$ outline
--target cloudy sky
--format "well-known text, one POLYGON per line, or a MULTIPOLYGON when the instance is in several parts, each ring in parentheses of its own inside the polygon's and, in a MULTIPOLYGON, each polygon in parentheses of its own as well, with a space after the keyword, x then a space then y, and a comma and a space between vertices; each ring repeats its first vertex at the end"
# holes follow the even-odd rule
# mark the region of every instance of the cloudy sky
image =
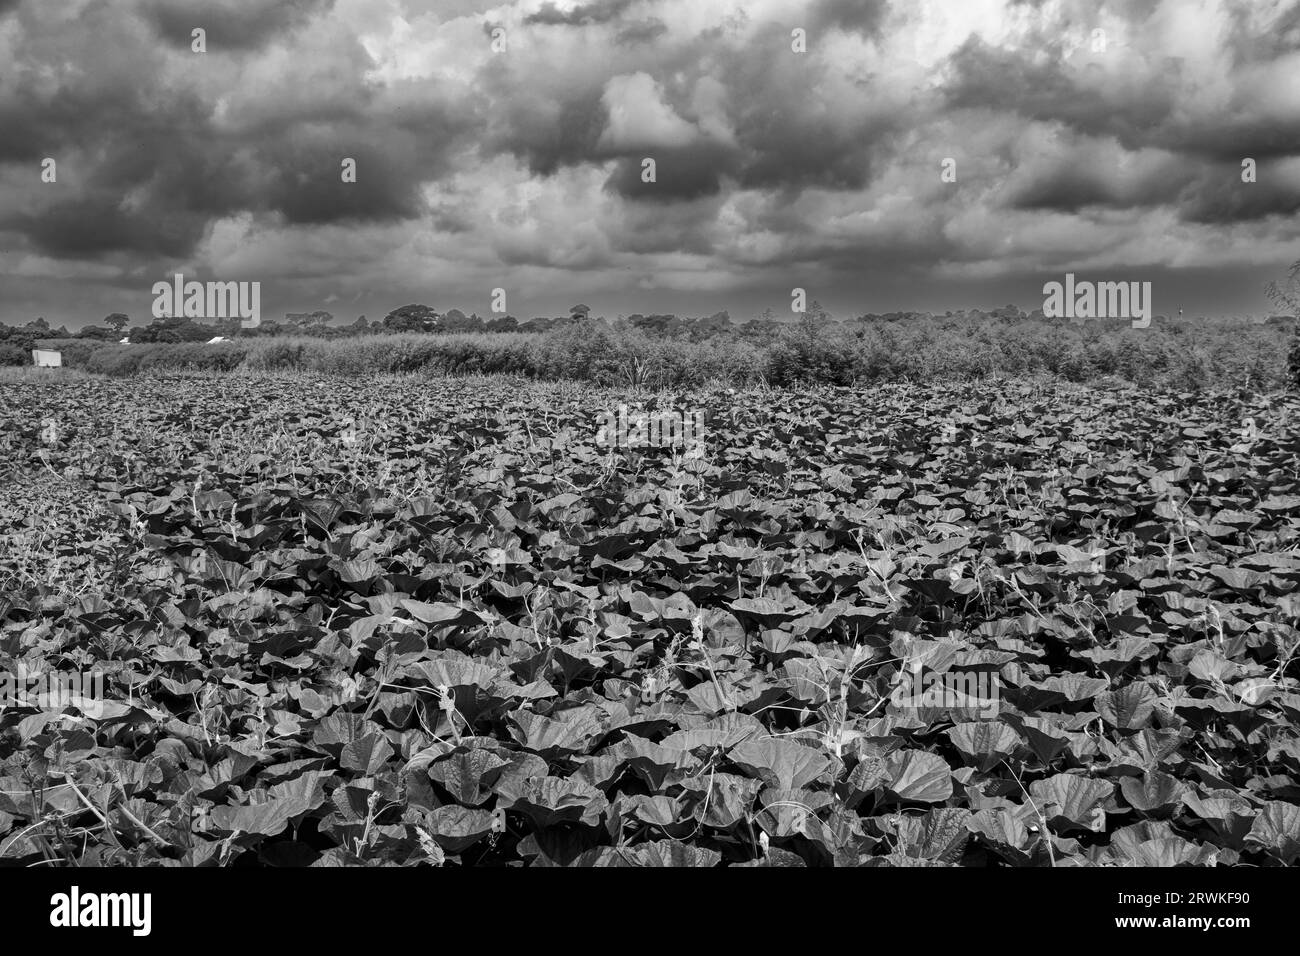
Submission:
POLYGON ((117 310, 148 321, 154 282, 181 271, 187 278, 262 281, 264 316, 323 308, 348 321, 412 302, 489 313, 493 288, 507 289, 509 312, 521 317, 561 313, 580 300, 601 314, 666 311, 697 315, 728 308, 737 319, 789 307, 791 288, 801 286, 835 313, 1042 304, 1042 284, 1073 270, 1082 278, 1152 281, 1156 312, 1267 313, 1262 286, 1300 256, 1300 0, 517 0, 0 0, 0 320, 85 324, 117 310), (1242 183, 1242 159, 1257 161, 1257 183, 1242 183), (193 28, 206 29, 207 53, 191 51, 193 28), (341 162, 356 159, 357 182, 342 182, 341 162), (644 158, 656 159, 657 182, 642 182, 644 158), (45 158, 56 160, 57 182, 41 182, 45 158), (942 182, 942 161, 951 158, 957 182, 942 182), (795 52, 794 30, 806 31, 806 53, 795 52))

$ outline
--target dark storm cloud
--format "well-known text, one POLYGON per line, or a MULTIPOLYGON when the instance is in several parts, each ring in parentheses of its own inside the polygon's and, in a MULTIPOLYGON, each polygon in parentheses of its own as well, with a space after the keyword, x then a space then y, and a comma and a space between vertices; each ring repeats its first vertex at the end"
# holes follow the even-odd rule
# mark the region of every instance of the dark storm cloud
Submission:
POLYGON ((384 126, 376 128, 360 117, 331 127, 304 125, 253 136, 223 135, 195 117, 198 113, 175 102, 149 126, 114 130, 111 116, 100 116, 103 125, 77 128, 78 143, 67 142, 73 150, 93 131, 97 156, 85 170, 86 160, 66 160, 60 164, 60 182, 69 186, 70 198, 57 198, 37 213, 15 216, 6 224, 23 229, 41 252, 58 258, 128 251, 188 255, 211 219, 244 210, 282 214, 289 223, 393 221, 415 217, 423 212, 418 185, 446 170, 445 158, 427 132, 384 126), (342 158, 356 159, 359 174, 355 183, 342 182, 342 158), (135 199, 129 207, 121 201, 129 194, 135 199))
POLYGON ((626 198, 646 202, 673 202, 715 195, 721 190, 723 172, 736 161, 733 152, 715 144, 701 143, 689 147, 655 150, 656 182, 644 182, 642 158, 628 157, 620 160, 606 183, 606 189, 626 198))
POLYGON ((1148 141, 1163 148, 1216 162, 1224 162, 1248 156, 1258 159, 1274 159, 1300 155, 1300 115, 1289 121, 1279 122, 1275 119, 1237 114, 1214 126, 1179 124, 1150 131, 1148 141))
POLYGON ((769 110, 759 109, 741 115, 736 134, 744 149, 744 160, 738 172, 739 183, 746 188, 774 189, 785 191, 814 187, 837 190, 861 190, 871 181, 873 152, 881 148, 887 128, 873 128, 867 124, 846 127, 800 110, 778 108, 769 110))
POLYGON ((1300 113, 1284 121, 1252 114, 1253 104, 1246 99, 1212 123, 1187 120, 1179 87, 1182 65, 1171 62, 1161 81, 1126 87, 1107 94, 1098 86, 1083 85, 1076 74, 1068 73, 1059 60, 1051 59, 1038 63, 1009 51, 997 50, 972 37, 951 59, 955 79, 945 90, 946 105, 955 109, 968 108, 1012 111, 1029 120, 1063 123, 1074 131, 1093 136, 1113 136, 1129 149, 1156 147, 1218 160, 1244 156, 1276 157, 1300 153, 1300 113))
POLYGON ((955 109, 974 108, 1014 112, 1027 119, 1062 122, 1082 134, 1115 136, 1133 147, 1149 144, 1152 130, 1170 115, 1178 102, 1172 89, 1147 86, 1123 91, 1123 96, 1108 100, 1098 88, 1080 85, 1066 70, 1059 55, 1036 60, 1019 52, 995 48, 973 36, 949 60, 954 79, 943 90, 947 107, 955 109))
POLYGON ((12 79, 14 85, 7 91, 0 87, 0 128, 5 132, 0 138, 0 163, 32 162, 53 154, 70 141, 88 119, 96 115, 106 115, 128 120, 134 116, 132 105, 141 105, 118 99, 112 90, 91 88, 77 89, 62 88, 49 95, 42 96, 24 76, 20 75, 12 79))
POLYGON ((1277 177, 1254 184, 1241 184, 1240 160, 1250 156, 1259 162, 1300 156, 1300 110, 1288 117, 1262 113, 1250 94, 1237 93, 1228 111, 1199 117, 1187 109, 1183 64, 1171 61, 1157 81, 1109 92, 1100 84, 1090 86, 1088 72, 1069 73, 1058 58, 1036 63, 972 38, 950 58, 955 80, 946 91, 946 105, 953 109, 1011 111, 1028 120, 1061 124, 1084 137, 1113 138, 1126 150, 1159 149, 1180 157, 1179 163, 1135 189, 1119 187, 1115 168, 1088 163, 1086 155, 1075 155, 1055 175, 1017 186, 1008 192, 1014 208, 1075 211, 1091 204, 1133 209, 1175 202, 1186 222, 1217 223, 1251 220, 1292 212, 1300 202, 1300 186, 1277 177))
MULTIPOLYGON (((332 131, 301 131, 282 141, 264 144, 265 152, 258 157, 266 179, 259 187, 243 196, 243 206, 282 213, 289 223, 382 222, 416 217, 425 210, 418 191, 421 177, 416 173, 422 153, 420 143, 413 136, 400 137, 387 130, 383 147, 359 130, 341 136, 332 131), (356 160, 358 173, 356 182, 342 182, 342 162, 345 157, 356 160), (350 139, 356 144, 354 149, 342 145, 350 139)), ((436 175, 437 169, 427 169, 427 175, 436 175)))
MULTIPOLYGON (((467 104, 461 112, 428 98, 391 116, 374 116, 373 96, 357 72, 328 100, 285 117, 244 115, 241 127, 216 119, 212 104, 197 91, 144 82, 157 59, 144 37, 115 15, 99 7, 104 46, 121 50, 110 72, 87 68, 52 88, 37 69, 18 69, 11 89, 0 89, 0 163, 33 163, 50 156, 58 165, 58 182, 43 186, 18 208, 0 212, 0 225, 22 231, 37 252, 56 258, 93 258, 111 253, 182 256, 190 254, 214 219, 244 211, 281 216, 288 223, 389 222, 411 219, 424 213, 420 184, 447 173, 449 153, 471 122, 467 104), (342 182, 342 158, 357 159, 359 172, 356 183, 342 182)), ((288 10, 262 12, 277 24, 328 4, 299 4, 288 10)), ((354 53, 349 57, 359 64, 370 61, 354 53)))
POLYGON ((746 92, 734 100, 732 118, 739 151, 737 178, 745 188, 769 188, 788 191, 813 187, 844 190, 862 189, 871 179, 874 158, 889 150, 888 142, 901 116, 891 119, 882 113, 870 114, 845 109, 870 102, 873 92, 867 84, 857 84, 849 104, 824 92, 824 68, 799 55, 787 55, 789 36, 783 27, 761 36, 754 45, 765 53, 758 56, 753 48, 733 51, 726 56, 722 74, 727 88, 746 92))
MULTIPOLYGON (((1063 56, 1028 57, 1023 50, 998 49, 973 36, 948 61, 954 75, 943 91, 949 108, 982 108, 1012 111, 1027 119, 1062 122, 1078 132, 1096 136, 1115 136, 1129 149, 1153 146, 1174 151, 1195 153, 1212 160, 1244 156, 1276 157, 1300 153, 1300 110, 1284 118, 1260 115, 1253 93, 1237 92, 1228 110, 1217 116, 1188 117, 1188 85, 1206 80, 1180 58, 1167 56, 1154 77, 1133 73, 1131 81, 1093 82, 1106 76, 1103 56, 1095 57, 1082 71, 1069 68, 1063 56)), ((1248 5, 1227 8, 1232 27, 1227 41, 1238 63, 1267 63, 1283 53, 1300 50, 1300 4, 1284 15, 1281 29, 1265 36, 1249 32, 1245 21, 1248 5)), ((1132 67, 1137 52, 1116 45, 1106 54, 1113 67, 1132 67)), ((1060 52, 1060 40, 1045 39, 1044 53, 1060 52)), ((1135 20, 1139 11, 1127 6, 1123 11, 1135 20)))
POLYGON ((93 258, 112 252, 134 252, 180 256, 187 254, 202 235, 210 218, 238 209, 238 192, 227 179, 229 171, 211 149, 201 145, 198 135, 175 135, 183 126, 184 113, 173 112, 176 125, 172 129, 115 134, 104 128, 97 142, 97 155, 93 161, 74 153, 61 160, 62 149, 51 150, 58 164, 59 183, 44 187, 50 199, 32 211, 24 210, 9 216, 3 224, 24 231, 39 252, 57 258, 93 258), (130 205, 123 201, 128 194, 134 196, 130 205))
POLYGON ((192 42, 192 32, 196 27, 205 29, 209 54, 217 53, 224 49, 260 49, 280 36, 327 12, 333 7, 335 0, 145 0, 140 9, 141 15, 169 42, 189 48, 192 42))
POLYGON ((812 9, 811 24, 814 30, 838 29, 855 32, 867 36, 878 36, 890 7, 889 0, 819 0, 812 9))
POLYGON ((650 18, 629 24, 621 28, 615 38, 617 43, 624 45, 647 44, 664 35, 668 29, 665 23, 660 19, 650 18))
POLYGON ((2 16, 17 9, 23 0, 0 0, 0 16, 2 16))
POLYGON ((22 232, 38 251, 56 258, 77 258, 94 259, 111 252, 125 252, 178 257, 188 254, 201 235, 207 218, 193 213, 178 215, 171 209, 144 208, 130 213, 121 209, 117 195, 102 193, 73 201, 59 202, 44 208, 36 215, 21 214, 4 225, 22 232))
POLYGON ((598 141, 607 121, 607 113, 601 101, 602 88, 577 89, 563 99, 537 98, 530 94, 512 98, 507 95, 510 80, 502 75, 496 82, 490 76, 485 80, 498 104, 495 114, 498 118, 484 145, 487 153, 507 152, 524 161, 532 173, 543 176, 553 175, 560 167, 575 166, 590 161, 596 151, 598 141))
MULTIPOLYGON (((209 215, 225 207, 213 190, 211 147, 203 145, 208 108, 195 95, 181 91, 152 91, 134 83, 131 72, 108 78, 87 73, 51 88, 36 70, 18 69, 11 87, 0 91, 0 125, 7 133, 0 141, 0 163, 37 163, 47 157, 56 161, 57 183, 41 184, 18 209, 0 215, 0 225, 21 230, 38 251, 56 257, 94 257, 109 251, 184 253, 199 238, 209 215), (124 196, 140 189, 133 203, 123 203, 124 196)), ((105 46, 132 44, 132 36, 122 24, 102 22, 105 46)), ((103 9, 93 16, 108 16, 103 9)))
POLYGON ((1234 164, 1223 164, 1208 168, 1183 190, 1179 198, 1180 218, 1185 222, 1214 225, 1223 225, 1264 219, 1274 216, 1293 216, 1300 212, 1300 189, 1285 187, 1276 171, 1267 164, 1260 164, 1256 183, 1241 182, 1241 166, 1234 164))
POLYGON ((1176 191, 1166 188, 1158 192, 1124 193, 1103 176, 1093 174, 1086 170, 1075 169, 1058 172, 1055 176, 1038 179, 1014 190, 1009 197, 1009 206, 1021 210, 1038 210, 1075 213, 1091 206, 1106 206, 1114 208, 1127 208, 1162 205, 1176 191))
POLYGON ((1018 169, 1013 175, 1004 197, 1005 205, 1015 209, 1076 213, 1092 205, 1116 209, 1149 208, 1176 202, 1195 176, 1195 169, 1172 159, 1152 164, 1140 174, 1121 177, 1108 162, 1109 157, 1105 152, 1083 145, 1068 151, 1046 167, 1025 171, 1018 169))
POLYGON ((1065 212, 1076 212, 1091 205, 1127 206, 1131 200, 1122 200, 1111 183, 1104 178, 1084 169, 1068 169, 1035 180, 1013 190, 1008 198, 1008 206, 1024 210, 1051 210, 1065 212))
MULTIPOLYGON (((212 219, 244 211, 281 215, 287 223, 392 222, 418 217, 425 211, 419 190, 421 182, 447 172, 446 158, 425 131, 371 126, 362 118, 332 127, 300 126, 265 136, 241 138, 217 135, 211 128, 176 126, 115 136, 105 131, 93 173, 74 196, 10 223, 24 229, 40 251, 59 258, 127 251, 188 255, 212 219), (342 182, 342 159, 357 160, 357 182, 342 182), (124 208, 122 198, 132 193, 136 204, 124 208)), ((75 182, 78 169, 64 164, 60 180, 75 182)))

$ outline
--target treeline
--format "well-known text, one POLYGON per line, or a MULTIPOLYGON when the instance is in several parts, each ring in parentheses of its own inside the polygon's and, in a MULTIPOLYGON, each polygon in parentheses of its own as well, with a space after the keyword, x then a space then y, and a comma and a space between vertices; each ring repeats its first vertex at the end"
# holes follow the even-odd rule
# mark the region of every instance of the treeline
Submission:
POLYGON ((1140 384, 1195 389, 1224 387, 1266 392, 1296 381, 1300 368, 1288 368, 1288 323, 1244 324, 1221 320, 1154 321, 1148 329, 1132 329, 1127 321, 1029 321, 1024 318, 949 316, 897 321, 818 322, 810 315, 757 342, 731 331, 696 338, 648 333, 627 323, 577 319, 541 332, 473 332, 373 334, 341 342, 310 336, 248 337, 217 344, 174 343, 126 346, 82 340, 52 341, 68 366, 113 376, 172 371, 292 371, 351 377, 393 373, 441 375, 500 374, 550 380, 584 380, 606 385, 673 387, 723 382, 735 385, 969 380, 993 377, 1053 377, 1076 382, 1116 379, 1140 384))
MULTIPOLYGON (((782 320, 770 309, 749 321, 735 322, 726 310, 702 317, 680 317, 674 314, 634 314, 611 319, 593 316, 588 306, 576 305, 563 317, 535 317, 523 322, 510 315, 483 317, 453 309, 442 313, 419 303, 392 310, 381 320, 372 322, 363 314, 351 323, 340 323, 328 310, 286 314, 282 320, 264 320, 255 328, 243 328, 238 318, 204 321, 183 317, 154 318, 147 324, 132 327, 129 316, 114 312, 98 323, 70 333, 65 327, 51 328, 43 317, 18 328, 0 324, 0 364, 20 364, 39 339, 166 344, 206 342, 218 337, 228 339, 271 339, 289 336, 329 340, 398 333, 441 335, 464 333, 506 334, 510 333, 541 334, 579 327, 594 322, 615 332, 698 341, 724 336, 758 344, 770 341, 802 319, 793 315, 782 320)), ((941 319, 979 324, 991 321, 1011 323, 1047 321, 1039 309, 1027 314, 1013 304, 1001 308, 950 312, 939 317, 927 312, 868 313, 847 321, 849 326, 871 326, 881 323, 912 323, 941 319)), ((830 327, 836 321, 814 301, 805 314, 807 319, 830 327)))
POLYGON ((282 320, 264 320, 254 328, 244 328, 239 319, 197 320, 185 317, 154 318, 146 325, 131 327, 128 315, 113 312, 99 323, 71 332, 65 327, 51 328, 43 317, 18 328, 0 324, 0 343, 9 343, 12 351, 0 364, 18 364, 17 353, 30 350, 38 340, 82 340, 139 344, 170 344, 208 342, 217 337, 228 339, 266 339, 293 336, 328 340, 401 333, 440 335, 463 333, 505 334, 510 333, 540 334, 568 328, 595 321, 613 328, 698 340, 727 332, 758 340, 773 333, 780 325, 771 317, 735 326, 726 311, 698 319, 665 314, 619 316, 613 321, 591 316, 587 305, 574 306, 564 317, 535 317, 524 322, 511 315, 484 317, 454 309, 442 313, 422 304, 410 304, 389 312, 382 320, 372 322, 363 314, 351 323, 338 323, 331 312, 287 313, 282 320))

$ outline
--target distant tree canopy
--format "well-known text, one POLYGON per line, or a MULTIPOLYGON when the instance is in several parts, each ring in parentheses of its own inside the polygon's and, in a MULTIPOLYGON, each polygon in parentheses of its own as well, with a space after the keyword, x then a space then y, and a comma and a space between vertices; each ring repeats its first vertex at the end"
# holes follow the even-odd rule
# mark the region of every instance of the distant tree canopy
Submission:
POLYGON ((673 314, 660 314, 644 315, 635 313, 622 320, 626 325, 643 333, 660 337, 685 337, 693 339, 699 339, 726 332, 732 329, 729 312, 722 311, 703 318, 694 318, 679 317, 673 314))
POLYGON ((314 330, 322 328, 333 321, 334 316, 326 310, 318 310, 308 313, 287 313, 285 317, 285 324, 292 328, 301 328, 307 330, 314 330))
POLYGON ((183 317, 166 316, 161 318, 156 318, 148 325, 135 330, 132 334, 132 341, 136 343, 175 343, 207 341, 216 336, 230 337, 238 333, 240 320, 235 318, 206 323, 183 317))
MULTIPOLYGON (((381 321, 370 322, 364 314, 349 324, 335 323, 335 316, 326 310, 285 314, 282 321, 265 320, 255 328, 243 328, 238 318, 207 321, 179 316, 162 316, 129 330, 130 341, 137 344, 205 342, 217 336, 233 339, 301 335, 334 339, 377 333, 417 333, 421 334, 543 332, 592 322, 605 323, 605 319, 592 316, 590 307, 579 303, 562 316, 541 316, 523 320, 513 315, 483 316, 453 308, 444 313, 424 304, 409 304, 389 312, 381 321)), ((632 315, 614 322, 615 327, 633 329, 650 336, 698 340, 721 334, 736 334, 759 341, 781 324, 754 322, 735 324, 726 310, 706 317, 680 317, 674 314, 632 315)), ((26 339, 69 337, 105 342, 118 341, 128 330, 130 319, 125 313, 112 313, 99 322, 69 334, 64 328, 52 330, 43 317, 17 329, 8 329, 0 341, 10 341, 16 332, 24 332, 26 339)))
POLYGON ((443 316, 438 328, 439 332, 474 332, 483 330, 483 324, 476 314, 472 316, 466 316, 461 310, 453 308, 443 316))
POLYGON ((497 333, 518 331, 519 327, 519 323, 515 317, 510 315, 505 315, 490 320, 484 324, 484 330, 488 332, 497 333))
POLYGON ((431 332, 439 328, 441 318, 435 310, 423 305, 411 304, 392 311, 383 319, 382 326, 384 330, 395 332, 431 332))

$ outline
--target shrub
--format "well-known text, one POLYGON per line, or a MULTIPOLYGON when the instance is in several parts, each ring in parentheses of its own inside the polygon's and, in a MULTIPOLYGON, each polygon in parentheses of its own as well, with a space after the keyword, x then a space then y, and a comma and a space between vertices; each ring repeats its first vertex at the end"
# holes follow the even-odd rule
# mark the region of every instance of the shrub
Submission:
POLYGON ((1288 367, 1290 384, 1293 388, 1300 389, 1300 318, 1295 323, 1293 330, 1288 358, 1288 367))
POLYGON ((242 365, 247 354, 245 349, 233 343, 202 344, 198 343, 179 343, 140 349, 143 353, 139 366, 141 370, 187 370, 227 372, 242 365))
POLYGON ((789 385, 799 383, 826 383, 838 385, 852 384, 854 372, 850 340, 844 337, 843 330, 829 321, 829 316, 814 303, 812 309, 802 315, 794 329, 783 334, 774 345, 767 364, 767 374, 770 381, 777 385, 789 385))
POLYGON ((250 354, 248 365, 252 368, 271 370, 296 370, 302 368, 303 344, 290 339, 278 340, 259 340, 250 354))
POLYGON ((127 376, 137 374, 145 354, 145 347, 123 346, 108 346, 95 349, 88 354, 81 365, 87 371, 117 377, 127 376))

